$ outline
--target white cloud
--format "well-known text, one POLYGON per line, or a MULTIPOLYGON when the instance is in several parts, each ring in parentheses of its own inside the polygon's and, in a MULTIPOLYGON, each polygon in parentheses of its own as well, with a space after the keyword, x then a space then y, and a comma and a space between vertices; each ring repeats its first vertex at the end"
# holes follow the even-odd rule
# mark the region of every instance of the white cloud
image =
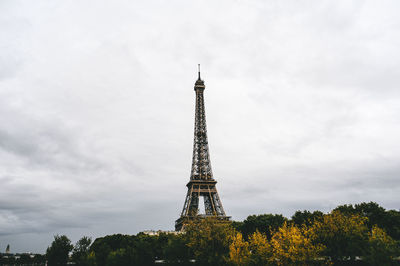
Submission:
POLYGON ((206 83, 206 106, 212 166, 226 212, 235 219, 244 219, 248 214, 276 212, 290 216, 296 209, 329 210, 339 204, 373 200, 387 208, 396 208, 399 203, 396 196, 400 191, 398 179, 400 147, 398 143, 400 94, 398 90, 400 25, 395 1, 382 2, 310 1, 227 1, 219 2, 149 1, 145 3, 126 1, 34 2, 3 1, 0 5, 0 195, 0 233, 3 243, 9 242, 15 250, 44 252, 54 233, 67 233, 74 241, 83 235, 99 236, 112 233, 134 233, 147 229, 171 229, 181 210, 190 173, 194 110, 194 85, 197 63, 202 63, 202 75, 206 83))

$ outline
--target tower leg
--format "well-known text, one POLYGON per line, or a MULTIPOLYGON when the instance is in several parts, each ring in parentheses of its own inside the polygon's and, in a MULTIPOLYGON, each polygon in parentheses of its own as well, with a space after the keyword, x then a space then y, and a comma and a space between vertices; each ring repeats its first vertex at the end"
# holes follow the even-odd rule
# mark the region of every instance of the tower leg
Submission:
POLYGON ((213 208, 212 203, 211 194, 207 194, 205 195, 204 196, 204 202, 205 210, 205 214, 209 216, 214 215, 215 211, 213 208))
POLYGON ((190 204, 188 209, 188 213, 190 217, 191 216, 197 215, 199 206, 199 195, 196 193, 192 193, 192 194, 190 198, 190 204))

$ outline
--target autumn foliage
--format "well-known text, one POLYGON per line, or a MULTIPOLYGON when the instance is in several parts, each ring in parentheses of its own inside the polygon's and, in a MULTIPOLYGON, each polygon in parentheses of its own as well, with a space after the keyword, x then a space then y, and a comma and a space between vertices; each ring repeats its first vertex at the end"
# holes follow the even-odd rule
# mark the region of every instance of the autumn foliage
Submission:
MULTIPOLYGON (((140 233, 136 235, 113 235, 97 238, 92 244, 90 238, 84 237, 75 244, 70 261, 79 266, 105 266, 156 265, 160 263, 164 265, 255 265, 396 265, 400 265, 400 251, 399 247, 400 235, 400 212, 393 210, 387 211, 374 202, 353 205, 343 205, 326 214, 319 211, 298 211, 289 219, 279 214, 250 215, 243 221, 233 221, 221 220, 216 217, 198 217, 186 222, 184 232, 174 234, 162 233, 155 235, 140 233)), ((72 245, 66 236, 56 237, 46 254, 49 265, 64 265, 72 245), (61 262, 54 260, 58 257, 53 254, 63 254, 61 262)), ((0 265, 12 265, 16 263, 0 257, 0 265)))
POLYGON ((279 215, 271 215, 251 216, 243 222, 248 225, 237 223, 229 224, 225 222, 223 223, 214 218, 193 220, 186 231, 186 239, 188 247, 192 250, 196 262, 200 265, 334 265, 338 264, 343 265, 391 265, 396 263, 396 256, 400 256, 399 243, 386 233, 384 229, 370 223, 368 216, 355 213, 343 213, 337 209, 328 214, 304 212, 304 216, 298 212, 294 215, 296 219, 289 220, 279 215), (252 227, 253 233, 247 229, 252 227))
POLYGON ((385 230, 375 225, 368 227, 368 217, 358 214, 342 213, 337 209, 328 214, 322 215, 318 214, 318 219, 306 219, 303 224, 292 221, 285 221, 278 229, 261 233, 257 230, 244 239, 241 232, 236 232, 230 245, 229 262, 234 265, 320 265, 341 264, 352 265, 357 262, 361 265, 393 265, 400 254, 399 243, 387 234, 385 230))
POLYGON ((316 236, 314 229, 306 226, 299 227, 285 222, 277 231, 272 233, 271 239, 268 239, 267 235, 257 231, 252 234, 247 241, 243 240, 241 232, 237 233, 232 242, 230 248, 230 262, 235 265, 270 265, 268 264, 285 265, 293 264, 300 265, 309 265, 310 262, 319 258, 326 247, 324 245, 315 242, 316 236))

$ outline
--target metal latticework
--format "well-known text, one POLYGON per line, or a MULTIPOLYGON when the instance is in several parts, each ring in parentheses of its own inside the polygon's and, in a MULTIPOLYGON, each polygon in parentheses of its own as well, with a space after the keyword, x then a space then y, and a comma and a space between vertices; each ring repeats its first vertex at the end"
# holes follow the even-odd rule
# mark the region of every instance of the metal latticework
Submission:
POLYGON ((192 159, 191 180, 213 180, 210 158, 209 157, 209 152, 207 135, 206 122, 204 103, 204 84, 201 80, 197 80, 195 88, 196 94, 196 103, 194 136, 193 155, 192 159))
POLYGON ((196 95, 195 120, 194 137, 193 154, 190 180, 187 185, 188 189, 183 209, 180 217, 176 222, 175 227, 177 231, 181 230, 185 220, 197 215, 199 210, 199 203, 201 196, 204 199, 205 215, 202 216, 214 216, 226 220, 230 219, 226 215, 216 189, 216 182, 213 177, 210 159, 207 135, 206 121, 204 101, 204 91, 205 87, 204 82, 200 77, 200 72, 194 88, 196 95))

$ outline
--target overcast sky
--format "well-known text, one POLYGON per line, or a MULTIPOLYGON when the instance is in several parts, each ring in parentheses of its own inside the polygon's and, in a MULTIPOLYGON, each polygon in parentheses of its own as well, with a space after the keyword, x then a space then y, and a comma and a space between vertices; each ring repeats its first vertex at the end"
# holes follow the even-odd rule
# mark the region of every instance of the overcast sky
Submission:
POLYGON ((83 235, 95 237, 116 233, 131 234, 150 229, 172 230, 182 209, 190 174, 194 120, 194 85, 197 75, 197 64, 201 63, 206 86, 205 97, 209 142, 214 175, 225 211, 235 220, 242 220, 251 214, 280 213, 289 217, 297 210, 320 210, 327 212, 339 204, 375 201, 387 209, 398 209, 400 202, 400 90, 400 22, 398 1, 135 1, 14 1, 0 0, 0 253, 10 244, 12 252, 30 251, 43 253, 56 234, 66 234, 74 243, 83 235))

